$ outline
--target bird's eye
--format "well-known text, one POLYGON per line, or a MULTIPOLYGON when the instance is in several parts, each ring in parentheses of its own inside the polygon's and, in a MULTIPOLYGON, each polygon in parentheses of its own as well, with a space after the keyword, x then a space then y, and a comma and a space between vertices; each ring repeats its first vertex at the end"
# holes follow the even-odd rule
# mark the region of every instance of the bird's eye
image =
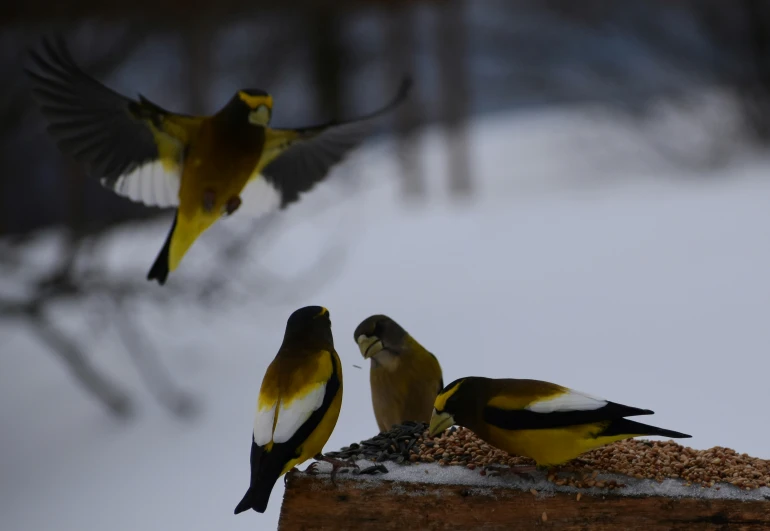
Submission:
POLYGON ((267 106, 263 104, 258 106, 257 108, 249 113, 249 122, 255 125, 264 126, 268 126, 270 119, 270 110, 267 106))
POLYGON ((384 326, 382 322, 377 322, 374 328, 373 333, 372 335, 379 338, 382 338, 385 330, 384 331, 384 326))

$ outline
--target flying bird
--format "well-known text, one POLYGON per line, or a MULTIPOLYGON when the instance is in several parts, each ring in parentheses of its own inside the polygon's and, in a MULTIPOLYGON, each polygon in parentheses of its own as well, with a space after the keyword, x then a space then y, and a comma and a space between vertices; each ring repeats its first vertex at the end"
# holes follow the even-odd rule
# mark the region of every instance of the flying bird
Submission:
POLYGON ((429 429, 430 435, 436 435, 455 424, 466 427, 488 443, 513 455, 534 459, 538 467, 548 468, 566 463, 583 453, 616 441, 639 436, 660 436, 674 438, 689 438, 689 435, 629 420, 623 417, 654 414, 653 411, 623 405, 544 381, 525 379, 495 379, 479 377, 464 377, 456 380, 446 386, 436 398, 429 429))
POLYGON ((375 119, 405 101, 411 87, 411 78, 404 78, 394 98, 378 110, 354 120, 330 122, 302 128, 271 128, 273 97, 262 89, 240 89, 214 115, 196 116, 176 113, 163 108, 139 94, 135 100, 117 93, 84 72, 73 59, 63 38, 58 37, 43 40, 41 51, 30 50, 31 65, 24 69, 32 82, 32 92, 49 124, 47 130, 62 152, 81 164, 107 188, 120 195, 149 206, 175 209, 175 215, 165 242, 146 277, 163 285, 196 240, 219 219, 237 212, 256 217, 285 208, 324 179, 333 167, 362 142, 374 130, 375 119))
POLYGON ((420 344, 404 329, 392 319, 384 315, 372 315, 360 323, 354 331, 354 338, 364 358, 371 360, 370 381, 372 401, 376 422, 381 432, 391 429, 394 424, 399 424, 406 421, 429 422, 433 408, 434 400, 443 387, 442 370, 437 358, 420 344))

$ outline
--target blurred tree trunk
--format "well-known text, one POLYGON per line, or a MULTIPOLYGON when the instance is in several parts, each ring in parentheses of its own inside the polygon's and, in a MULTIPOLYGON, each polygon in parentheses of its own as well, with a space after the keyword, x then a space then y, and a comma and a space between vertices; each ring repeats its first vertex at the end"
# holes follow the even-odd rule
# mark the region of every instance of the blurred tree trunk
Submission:
POLYGON ((212 24, 198 17, 190 17, 185 20, 181 31, 186 64, 186 74, 187 80, 185 88, 188 95, 188 104, 192 114, 204 114, 208 112, 208 93, 213 73, 211 50, 215 34, 215 29, 212 24))
MULTIPOLYGON (((406 102, 397 109, 395 113, 398 154, 402 184, 402 193, 405 198, 411 199, 424 198, 427 192, 423 174, 419 162, 420 149, 417 143, 417 126, 420 117, 418 91, 414 89, 406 102)), ((417 75, 415 56, 414 27, 409 5, 400 4, 391 8, 386 17, 388 26, 386 46, 389 50, 389 80, 401 79, 405 74, 417 75)))
POLYGON ((470 104, 469 74, 466 54, 468 50, 465 22, 465 0, 456 0, 439 7, 440 14, 437 34, 439 55, 438 60, 441 77, 442 114, 446 129, 449 154, 448 161, 449 185, 451 194, 457 196, 470 195, 472 191, 471 174, 469 155, 469 141, 467 131, 467 121, 470 104))
POLYGON ((342 84, 343 56, 344 52, 340 41, 341 21, 338 13, 330 9, 318 9, 310 11, 309 30, 311 37, 311 47, 313 51, 312 65, 316 88, 316 108, 321 112, 322 120, 331 119, 342 119, 346 109, 342 84))
POLYGON ((744 0, 744 6, 748 27, 749 50, 748 51, 755 81, 750 84, 748 117, 759 140, 763 142, 770 142, 770 3, 766 0, 744 0))

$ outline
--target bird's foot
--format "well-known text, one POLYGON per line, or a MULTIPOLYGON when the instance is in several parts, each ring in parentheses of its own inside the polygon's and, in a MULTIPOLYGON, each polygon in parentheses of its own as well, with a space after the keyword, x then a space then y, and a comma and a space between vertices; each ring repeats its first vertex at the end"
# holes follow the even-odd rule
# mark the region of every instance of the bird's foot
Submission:
POLYGON ((531 473, 537 471, 539 467, 532 465, 521 465, 509 467, 506 467, 494 465, 487 465, 482 470, 480 474, 490 476, 499 476, 512 475, 528 479, 528 480, 535 481, 531 474, 531 473))
MULTIPOLYGON (((336 485, 335 479, 337 474, 340 469, 349 469, 353 468, 358 469, 359 467, 352 458, 346 461, 336 459, 324 456, 319 453, 313 458, 317 461, 322 461, 330 463, 332 466, 332 470, 330 476, 332 483, 336 485)), ((307 469, 313 468, 317 474, 316 463, 314 463, 307 469)))
POLYGON ((241 206, 242 202, 241 198, 238 196, 234 196, 229 198, 225 205, 225 211, 227 216, 231 215, 241 206))
POLYGON ((203 200, 202 205, 203 209, 206 213, 210 213, 213 209, 216 201, 216 195, 214 191, 210 189, 206 189, 203 194, 203 200))
MULTIPOLYGON (((296 474, 298 470, 296 466, 291 469, 285 474, 283 479, 284 483, 286 486, 289 476, 292 475, 296 474)), ((310 467, 308 467, 309 471, 310 467)))

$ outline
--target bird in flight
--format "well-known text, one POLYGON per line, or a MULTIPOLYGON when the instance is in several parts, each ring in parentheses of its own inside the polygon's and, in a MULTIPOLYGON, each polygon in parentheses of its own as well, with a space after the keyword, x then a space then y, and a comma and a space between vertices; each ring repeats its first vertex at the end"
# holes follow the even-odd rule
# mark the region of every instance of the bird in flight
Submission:
POLYGON ((285 208, 327 176, 333 166, 364 141, 374 129, 375 119, 404 102, 411 88, 411 78, 405 77, 393 99, 378 110, 353 120, 329 122, 309 127, 280 129, 270 127, 273 97, 261 89, 239 89, 215 115, 195 116, 170 112, 140 95, 135 100, 117 93, 84 72, 73 59, 63 38, 43 39, 41 50, 30 51, 31 63, 25 70, 32 82, 32 91, 48 124, 47 130, 62 152, 81 164, 107 188, 120 195, 149 206, 175 208, 175 215, 166 240, 146 278, 163 285, 196 240, 219 219, 237 212, 256 217, 285 208))

